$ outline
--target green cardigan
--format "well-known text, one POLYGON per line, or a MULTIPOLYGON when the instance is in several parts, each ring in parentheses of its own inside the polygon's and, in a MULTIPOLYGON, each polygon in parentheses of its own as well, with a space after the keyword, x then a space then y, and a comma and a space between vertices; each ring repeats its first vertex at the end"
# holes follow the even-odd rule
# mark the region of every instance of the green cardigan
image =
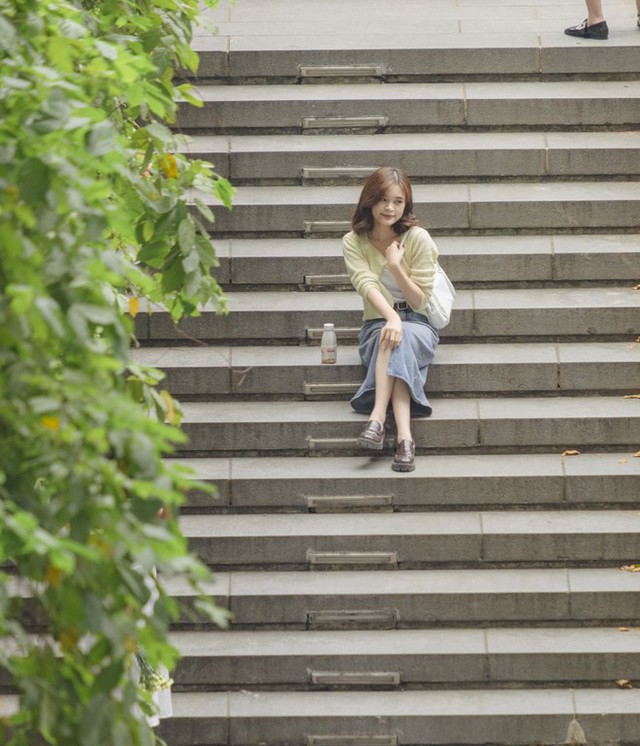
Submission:
MULTIPOLYGON (((352 231, 343 237, 343 253, 348 274, 355 289, 363 297, 364 307, 363 321, 381 317, 379 313, 367 299, 367 294, 372 287, 377 288, 391 306, 394 302, 391 295, 380 280, 385 264, 384 256, 369 242, 366 234, 357 234, 352 231)), ((438 254, 436 245, 427 231, 420 227, 414 226, 405 234, 404 243, 405 249, 402 264, 408 276, 423 291, 423 300, 421 306, 412 310, 426 315, 431 295, 435 274, 435 264, 438 254)))

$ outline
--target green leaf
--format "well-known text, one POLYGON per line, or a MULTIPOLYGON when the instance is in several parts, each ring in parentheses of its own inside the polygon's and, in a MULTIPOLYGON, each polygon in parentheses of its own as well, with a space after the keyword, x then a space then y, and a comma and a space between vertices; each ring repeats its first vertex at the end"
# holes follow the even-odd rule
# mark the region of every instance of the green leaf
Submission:
POLYGON ((182 84, 184 85, 177 86, 177 90, 180 94, 181 98, 188 103, 198 108, 203 108, 204 104, 203 100, 194 95, 194 88, 189 84, 182 84))
POLYGON ((118 48, 114 44, 105 42, 104 40, 97 39, 95 43, 96 49, 108 60, 112 61, 118 58, 118 48))
POLYGON ((110 735, 111 725, 113 721, 113 705, 105 693, 99 693, 91 698, 86 708, 84 716, 80 724, 79 731, 79 739, 83 746, 103 746, 110 741, 110 735))
POLYGON ((73 57, 69 43, 67 39, 60 37, 52 37, 48 43, 48 56, 51 63, 58 69, 65 72, 71 72, 73 69, 73 57))
POLYGON ((112 124, 109 120, 103 120, 91 128, 88 135, 87 144, 88 151, 95 156, 101 156, 113 152, 116 148, 116 140, 115 142, 116 133, 112 124))
POLYGON ((12 53, 16 46, 16 40, 17 36, 15 28, 4 16, 0 15, 0 50, 12 53))
POLYGON ((116 319, 116 315, 114 309, 110 307, 99 306, 94 304, 78 303, 75 307, 76 312, 83 316, 88 320, 93 323, 101 325, 106 325, 114 323, 116 319))
POLYGON ((216 180, 214 187, 214 193, 227 208, 231 210, 232 208, 232 198, 236 191, 236 190, 227 179, 221 177, 216 180))
POLYGON ((192 253, 195 248, 195 240, 196 236, 194 223, 190 216, 188 216, 181 221, 178 226, 178 239, 179 245, 182 251, 187 254, 192 253))
POLYGON ((86 28, 80 23, 68 18, 63 18, 59 23, 59 28, 66 37, 70 39, 80 39, 86 36, 88 32, 86 28))
POLYGON ((18 185, 22 199, 31 205, 36 206, 42 203, 49 189, 50 179, 49 169, 38 159, 30 158, 23 162, 18 173, 18 185))
POLYGON ((194 201, 194 205, 198 211, 208 222, 213 223, 214 221, 214 216, 212 211, 209 206, 204 203, 201 199, 195 197, 194 201))
POLYGON ((164 270, 162 277, 162 288, 165 293, 171 293, 179 290, 183 283, 185 278, 185 272, 181 262, 176 259, 164 270))
POLYGON ((138 252, 137 259, 140 262, 145 262, 151 266, 158 267, 162 265, 156 262, 164 259, 168 251, 168 246, 166 242, 161 240, 157 240, 147 244, 138 252))

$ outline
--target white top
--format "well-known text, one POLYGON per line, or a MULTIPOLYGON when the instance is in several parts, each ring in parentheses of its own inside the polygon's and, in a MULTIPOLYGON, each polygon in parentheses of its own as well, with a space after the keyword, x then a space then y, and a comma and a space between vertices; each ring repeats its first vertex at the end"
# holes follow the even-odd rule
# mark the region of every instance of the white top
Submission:
POLYGON ((385 267, 380 276, 380 280, 384 287, 388 290, 392 297, 394 302, 398 303, 402 302, 406 302, 406 299, 402 293, 395 279, 387 267, 385 267))

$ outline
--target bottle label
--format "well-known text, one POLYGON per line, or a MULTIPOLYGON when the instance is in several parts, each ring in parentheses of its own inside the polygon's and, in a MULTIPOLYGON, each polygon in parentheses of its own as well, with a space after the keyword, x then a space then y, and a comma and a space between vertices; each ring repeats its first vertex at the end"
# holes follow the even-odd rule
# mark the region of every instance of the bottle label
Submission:
POLYGON ((321 360, 322 364, 335 364, 337 361, 337 346, 323 346, 321 349, 321 360))

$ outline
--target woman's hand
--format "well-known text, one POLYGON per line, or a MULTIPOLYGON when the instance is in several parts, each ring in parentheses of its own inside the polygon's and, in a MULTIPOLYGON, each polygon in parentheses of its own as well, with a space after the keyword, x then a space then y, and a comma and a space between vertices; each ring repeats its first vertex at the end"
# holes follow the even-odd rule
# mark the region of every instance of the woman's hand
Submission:
POLYGON ((398 241, 394 241, 386 248, 384 254, 387 265, 391 267, 396 267, 400 265, 400 262, 404 255, 404 246, 401 246, 398 241))
POLYGON ((402 326, 402 321, 399 315, 395 311, 393 317, 387 320, 386 324, 382 328, 380 334, 380 345, 383 350, 398 348, 402 340, 403 331, 402 326))

